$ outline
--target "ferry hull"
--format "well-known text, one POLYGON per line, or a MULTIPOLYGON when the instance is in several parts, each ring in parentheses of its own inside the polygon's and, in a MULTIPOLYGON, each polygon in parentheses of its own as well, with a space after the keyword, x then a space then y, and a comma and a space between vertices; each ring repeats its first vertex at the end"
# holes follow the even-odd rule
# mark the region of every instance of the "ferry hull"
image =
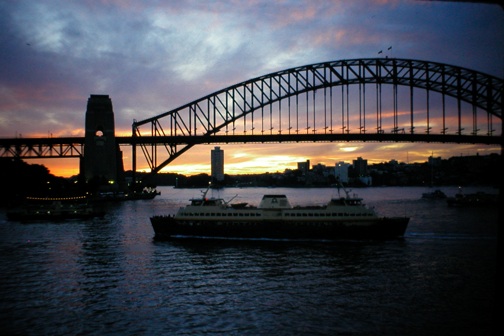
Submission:
POLYGON ((258 221, 230 221, 208 220, 182 220, 169 216, 155 216, 150 218, 157 239, 193 238, 240 239, 325 240, 357 239, 378 240, 396 239, 403 236, 410 218, 403 217, 377 218, 361 220, 343 220, 305 221, 274 221, 270 220, 258 221))

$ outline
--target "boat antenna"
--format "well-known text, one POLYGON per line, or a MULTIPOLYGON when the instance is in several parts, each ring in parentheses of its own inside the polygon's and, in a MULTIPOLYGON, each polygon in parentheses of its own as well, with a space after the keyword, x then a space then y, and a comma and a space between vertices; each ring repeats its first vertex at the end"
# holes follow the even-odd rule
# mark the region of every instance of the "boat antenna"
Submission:
POLYGON ((341 197, 340 192, 340 187, 345 192, 346 198, 349 198, 350 197, 349 194, 351 191, 352 190, 347 190, 341 182, 338 182, 336 186, 337 186, 338 193, 338 197, 341 197))
POLYGON ((229 200, 224 203, 227 205, 233 200, 237 197, 238 197, 238 194, 237 194, 234 196, 229 200))
POLYGON ((207 194, 210 189, 211 185, 209 183, 209 186, 205 189, 207 190, 202 191, 204 190, 201 190, 202 194, 202 197, 205 201, 206 197, 207 194))

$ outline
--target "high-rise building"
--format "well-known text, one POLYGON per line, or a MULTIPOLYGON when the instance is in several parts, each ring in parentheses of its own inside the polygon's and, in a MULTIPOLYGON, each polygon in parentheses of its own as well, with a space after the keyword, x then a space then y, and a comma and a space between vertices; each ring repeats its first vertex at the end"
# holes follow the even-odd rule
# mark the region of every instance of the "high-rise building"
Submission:
POLYGON ((353 160, 353 164, 354 172, 357 177, 368 176, 367 165, 367 160, 363 159, 360 157, 358 157, 357 160, 353 160))
POLYGON ((344 162, 340 162, 335 165, 334 172, 334 174, 337 180, 341 183, 345 183, 345 184, 349 182, 349 178, 348 173, 350 164, 344 162))
POLYGON ((224 151, 220 149, 221 148, 217 146, 212 150, 211 151, 211 180, 214 181, 223 181, 224 179, 224 151))
POLYGON ((310 170, 310 162, 311 161, 307 160, 304 162, 298 162, 297 165, 298 168, 296 168, 305 174, 310 170))

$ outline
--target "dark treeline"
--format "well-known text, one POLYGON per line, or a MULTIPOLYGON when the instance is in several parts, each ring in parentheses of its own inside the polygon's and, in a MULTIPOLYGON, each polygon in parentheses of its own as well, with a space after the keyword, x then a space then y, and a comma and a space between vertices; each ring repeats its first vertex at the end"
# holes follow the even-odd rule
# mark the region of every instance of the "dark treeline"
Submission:
POLYGON ((0 158, 0 175, 2 178, 2 184, 0 190, 0 201, 2 205, 8 205, 14 203, 27 196, 38 196, 42 197, 53 196, 62 196, 73 195, 76 191, 72 181, 66 178, 54 176, 49 171, 47 167, 37 164, 29 164, 19 159, 5 158, 0 158))

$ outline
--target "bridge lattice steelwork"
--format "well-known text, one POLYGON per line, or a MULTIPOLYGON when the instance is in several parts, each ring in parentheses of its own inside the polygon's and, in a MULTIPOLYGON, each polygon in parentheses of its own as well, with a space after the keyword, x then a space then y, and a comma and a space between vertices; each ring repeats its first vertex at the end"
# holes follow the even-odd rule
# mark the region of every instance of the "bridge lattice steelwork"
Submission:
POLYGON ((367 59, 342 60, 308 65, 285 70, 248 80, 213 93, 180 107, 152 118, 134 122, 132 128, 133 166, 136 170, 136 145, 140 146, 153 173, 157 172, 196 144, 208 143, 260 142, 315 141, 406 141, 502 144, 503 80, 474 70, 439 63, 406 59, 375 58, 367 59), (167 158, 158 163, 159 152, 166 150, 167 158), (146 131, 141 129, 147 125, 151 127, 146 131))
MULTIPOLYGON (((503 79, 472 70, 440 63, 406 59, 375 58, 334 61, 308 65, 285 70, 248 80, 216 92, 158 116, 132 123, 132 137, 115 137, 118 145, 133 145, 133 170, 136 170, 136 146, 140 147, 153 173, 157 172, 196 144, 209 143, 287 142, 318 141, 386 141, 502 144, 503 79)), ((0 139, 0 157, 43 158, 83 157, 85 137, 62 138, 30 138, 0 139)))
POLYGON ((20 138, 0 139, 0 157, 33 158, 75 158, 82 157, 84 152, 84 137, 48 137, 46 138, 20 138))

